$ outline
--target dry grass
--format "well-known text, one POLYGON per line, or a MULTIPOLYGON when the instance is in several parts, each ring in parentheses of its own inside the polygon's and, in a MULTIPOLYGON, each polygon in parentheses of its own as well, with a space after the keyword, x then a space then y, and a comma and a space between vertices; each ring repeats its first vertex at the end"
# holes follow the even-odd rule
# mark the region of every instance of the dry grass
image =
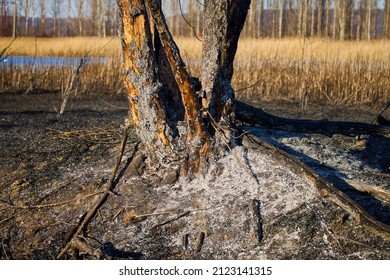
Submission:
MULTIPOLYGON (((117 37, 106 38, 92 37, 73 37, 71 38, 18 38, 7 51, 8 55, 23 56, 42 56, 65 57, 75 57, 79 58, 88 57, 104 57, 108 59, 106 63, 101 64, 93 63, 84 66, 80 76, 80 81, 77 90, 77 95, 103 93, 117 94, 123 91, 123 87, 121 65, 121 55, 120 42, 117 37)), ((12 65, 1 69, 0 86, 0 92, 24 92, 33 82, 35 90, 42 91, 49 91, 60 92, 65 86, 69 78, 76 69, 77 65, 55 66, 49 66, 29 65, 21 67, 17 65, 12 65)), ((0 38, 0 49, 6 47, 12 39, 10 38, 0 38)))
MULTIPOLYGON (((245 39, 240 41, 235 64, 235 72, 233 83, 239 97, 257 102, 273 99, 284 99, 301 102, 302 107, 311 102, 325 101, 335 105, 345 105, 368 104, 380 105, 390 101, 390 41, 380 41, 342 42, 313 38, 315 39, 269 39, 259 40, 245 39)), ((14 55, 63 56, 80 57, 87 55, 109 58, 108 64, 89 64, 84 68, 80 78, 79 94, 96 93, 117 93, 123 91, 120 54, 121 54, 119 38, 76 37, 76 38, 45 39, 23 38, 16 40, 8 51, 14 55)), ((29 86, 32 76, 37 88, 60 91, 63 81, 67 80, 72 71, 71 67, 37 67, 32 65, 27 67, 12 66, 1 70, 0 92, 22 91, 29 86)), ((193 75, 200 75, 202 44, 194 38, 176 38, 184 60, 193 75)), ((0 38, 0 50, 10 42, 11 38, 0 38)))
MULTIPOLYGON (((57 38, 44 38, 22 37, 16 39, 12 45, 9 51, 12 55, 21 56, 53 56, 82 57, 86 55, 111 57, 120 55, 120 40, 116 37, 109 37, 105 38, 97 37, 79 37, 57 38)), ((12 38, 0 38, 0 49, 3 49, 8 43, 12 41, 12 38)))

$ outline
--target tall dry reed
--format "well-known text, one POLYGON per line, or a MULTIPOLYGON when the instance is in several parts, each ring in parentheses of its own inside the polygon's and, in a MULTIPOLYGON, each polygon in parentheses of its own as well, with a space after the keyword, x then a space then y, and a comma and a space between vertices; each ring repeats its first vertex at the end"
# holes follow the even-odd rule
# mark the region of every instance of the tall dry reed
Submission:
MULTIPOLYGON (((234 68, 233 84, 238 97, 256 102, 283 99, 300 102, 303 108, 313 102, 325 102, 335 105, 382 104, 390 101, 390 41, 379 41, 343 42, 320 39, 266 39, 260 40, 246 39, 240 41, 234 68)), ((77 38, 46 39, 18 38, 7 52, 13 55, 82 57, 86 56, 107 58, 106 63, 87 64, 81 72, 78 92, 80 95, 101 93, 108 94, 115 94, 123 92, 123 77, 121 67, 121 54, 119 38, 75 37, 77 38)), ((45 66, 33 65, 23 66, 11 65, 7 67, 0 66, 0 92, 22 92, 34 81, 36 88, 52 91, 61 91, 62 84, 68 79, 72 71, 72 66, 45 66)), ((182 55, 192 75, 200 76, 201 71, 201 55, 202 43, 195 39, 181 37, 176 39, 182 55)), ((0 50, 10 42, 11 38, 0 38, 0 50)))

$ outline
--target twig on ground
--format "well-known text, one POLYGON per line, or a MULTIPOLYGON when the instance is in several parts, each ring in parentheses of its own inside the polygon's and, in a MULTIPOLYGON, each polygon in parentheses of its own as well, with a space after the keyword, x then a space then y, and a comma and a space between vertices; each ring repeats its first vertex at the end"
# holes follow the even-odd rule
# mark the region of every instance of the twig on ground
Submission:
POLYGON ((97 211, 103 204, 111 192, 114 185, 115 180, 125 149, 129 132, 130 126, 126 126, 124 132, 123 138, 121 143, 120 150, 115 167, 114 168, 110 178, 109 183, 103 194, 100 198, 98 202, 87 212, 85 218, 81 220, 79 225, 78 225, 77 229, 73 235, 61 251, 56 258, 61 259, 71 247, 74 239, 82 232, 95 215, 97 211))
POLYGON ((124 208, 121 208, 120 210, 116 212, 116 213, 112 218, 112 220, 115 220, 124 210, 124 208))
POLYGON ((195 249, 196 253, 199 253, 201 250, 203 246, 205 237, 205 232, 200 232, 198 236, 197 241, 196 247, 195 249))
POLYGON ((23 211, 20 211, 16 213, 7 218, 4 219, 0 221, 0 225, 1 224, 15 217, 21 213, 23 211))
POLYGON ((4 239, 2 239, 2 250, 4 253, 6 259, 9 260, 9 257, 6 250, 4 242, 4 239))
MULTIPOLYGON (((79 198, 75 198, 68 200, 56 203, 47 204, 35 205, 27 206, 29 205, 11 205, 9 206, 13 208, 26 209, 31 209, 35 208, 38 209, 52 207, 60 206, 66 204, 79 200, 84 199, 100 194, 104 192, 105 191, 99 191, 81 197, 79 198)), ((0 202, 1 204, 1 200, 0 202)))
POLYGON ((117 144, 118 142, 116 140, 118 135, 116 126, 115 128, 113 124, 91 130, 84 130, 66 131, 62 131, 51 128, 47 128, 53 134, 53 138, 66 141, 74 140, 83 141, 95 144, 117 144))
POLYGON ((57 222, 45 224, 43 224, 32 226, 32 228, 35 235, 38 231, 39 231, 44 228, 51 227, 64 224, 69 224, 69 223, 61 221, 57 221, 57 222))
POLYGON ((136 214, 136 213, 132 211, 128 218, 128 222, 137 221, 144 218, 155 216, 168 215, 173 214, 177 214, 178 216, 161 224, 155 226, 155 227, 159 226, 164 225, 167 223, 174 221, 191 213, 196 213, 194 212, 213 210, 220 208, 224 206, 222 203, 220 206, 211 207, 207 208, 192 209, 182 210, 173 210, 169 211, 152 213, 142 214, 136 214))
POLYGON ((190 211, 185 211, 185 212, 180 214, 174 218, 168 220, 154 226, 153 228, 155 228, 160 227, 175 221, 181 218, 186 216, 192 212, 190 211))

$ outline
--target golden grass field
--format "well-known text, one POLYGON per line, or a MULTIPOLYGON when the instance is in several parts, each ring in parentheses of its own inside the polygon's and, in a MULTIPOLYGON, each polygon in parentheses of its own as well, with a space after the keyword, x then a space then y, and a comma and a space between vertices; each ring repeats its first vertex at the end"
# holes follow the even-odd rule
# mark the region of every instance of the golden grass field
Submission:
MULTIPOLYGON (((302 108, 313 102, 324 101, 333 105, 382 104, 390 101, 390 41, 360 41, 344 42, 313 38, 309 39, 290 38, 292 39, 246 39, 240 40, 235 63, 235 74, 232 82, 239 98, 255 101, 284 99, 301 102, 302 108)), ((110 38, 88 37, 74 37, 70 38, 18 38, 7 51, 10 55, 29 56, 62 56, 81 57, 85 56, 106 57, 110 60, 105 64, 91 64, 84 67, 80 76, 79 94, 91 94, 95 93, 116 94, 124 91, 122 81, 120 40, 116 37, 110 38)), ((35 66, 19 68, 15 66, 1 69, 0 92, 20 92, 29 87, 33 78, 36 88, 59 91, 72 72, 71 67, 39 67, 35 66)), ((181 37, 176 40, 182 55, 192 75, 200 75, 200 64, 202 43, 194 38, 181 37)), ((10 38, 0 38, 0 52, 13 40, 10 38)))

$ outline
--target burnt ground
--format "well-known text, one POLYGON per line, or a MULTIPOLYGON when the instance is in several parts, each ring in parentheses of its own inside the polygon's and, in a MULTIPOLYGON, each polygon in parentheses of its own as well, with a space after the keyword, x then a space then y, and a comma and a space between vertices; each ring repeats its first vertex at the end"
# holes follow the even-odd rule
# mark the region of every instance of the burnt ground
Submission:
MULTIPOLYGON (((134 148, 137 141, 134 131, 130 131, 127 146, 114 189, 76 244, 81 258, 124 259, 389 259, 390 241, 368 231, 345 211, 328 199, 321 197, 305 178, 301 178, 288 168, 263 151, 253 151, 239 146, 225 157, 211 162, 209 173, 191 181, 178 177, 175 169, 161 173, 145 172, 140 156, 134 156, 134 148), (252 207, 252 201, 257 201, 258 214, 252 207)), ((33 95, 0 94, 0 259, 54 259, 58 254, 83 216, 96 202, 107 185, 117 157, 127 110, 127 99, 122 96, 90 97, 71 100, 63 116, 57 114, 60 101, 58 95, 46 93, 33 95)), ((354 137, 336 136, 329 138, 318 134, 308 135, 248 127, 256 135, 274 144, 310 166, 362 206, 365 210, 382 223, 390 225, 390 168, 389 139, 377 137, 364 137, 358 141, 354 137)), ((312 103, 307 110, 300 110, 298 104, 283 102, 263 102, 261 106, 268 112, 287 117, 372 122, 380 108, 334 108, 312 103)))

